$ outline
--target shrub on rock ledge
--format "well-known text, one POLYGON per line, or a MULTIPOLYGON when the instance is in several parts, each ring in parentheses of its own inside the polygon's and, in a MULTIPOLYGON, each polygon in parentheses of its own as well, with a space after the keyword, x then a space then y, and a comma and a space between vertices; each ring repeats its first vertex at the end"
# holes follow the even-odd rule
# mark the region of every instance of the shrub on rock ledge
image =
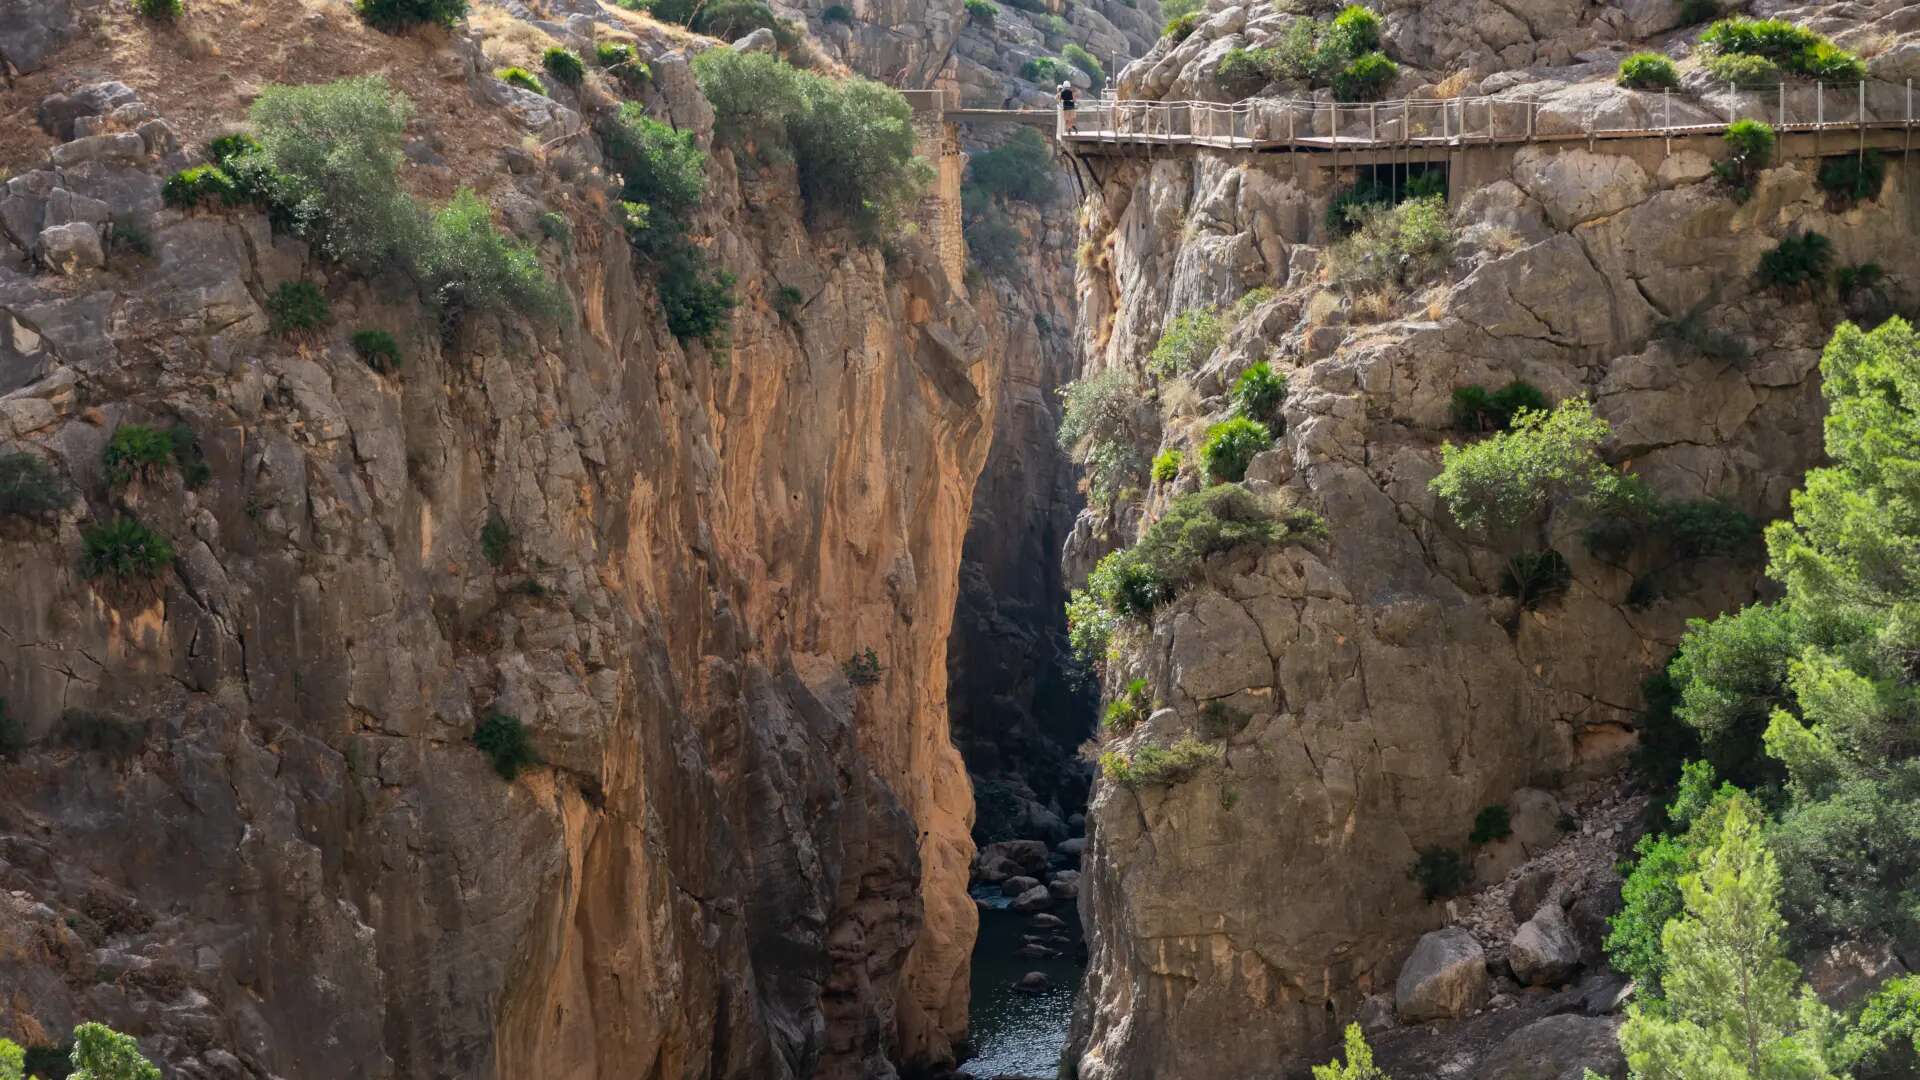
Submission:
POLYGON ((579 87, 584 79, 584 64, 578 55, 563 47, 555 46, 546 49, 542 56, 542 65, 545 71, 561 84, 571 87, 579 87))
POLYGON ((129 517, 122 517, 110 522, 98 523, 82 531, 82 577, 89 579, 107 578, 119 582, 141 581, 153 579, 172 562, 176 551, 166 538, 129 517))
POLYGON ((0 516, 37 517, 62 509, 71 502, 71 493, 49 465, 41 457, 23 452, 0 454, 0 516))
POLYGON ((1210 426, 1201 447, 1201 456, 1210 476, 1223 481, 1236 482, 1242 480, 1254 456, 1273 445, 1273 437, 1266 425, 1242 416, 1236 416, 1210 426))
POLYGON ((1129 789, 1151 786, 1176 784, 1189 778, 1205 766, 1218 763, 1224 759, 1224 750, 1218 745, 1203 742, 1188 734, 1167 747, 1148 743, 1128 752, 1111 751, 1101 754, 1100 762, 1103 775, 1129 789))
POLYGON ((487 715, 476 727, 473 737, 473 744, 486 755, 498 775, 509 781, 515 779, 522 768, 536 763, 540 760, 524 727, 517 717, 496 712, 487 715))
POLYGON ((1671 60, 1661 54, 1649 52, 1640 52, 1623 59, 1619 66, 1617 80, 1619 85, 1632 89, 1649 90, 1677 87, 1680 83, 1677 69, 1671 60))

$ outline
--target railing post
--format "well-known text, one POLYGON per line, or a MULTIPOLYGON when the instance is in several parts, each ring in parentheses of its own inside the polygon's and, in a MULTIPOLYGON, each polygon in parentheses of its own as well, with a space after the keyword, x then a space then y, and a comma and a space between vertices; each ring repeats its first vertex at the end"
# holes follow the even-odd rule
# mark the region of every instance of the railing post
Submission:
POLYGON ((1369 108, 1369 143, 1377 142, 1378 138, 1377 129, 1377 103, 1370 103, 1369 108))
POLYGON ((1441 108, 1443 124, 1443 143, 1451 139, 1451 129, 1450 105, 1443 100, 1440 104, 1441 108))
POLYGON ((1777 126, 1783 133, 1787 128, 1786 115, 1786 90, 1785 83, 1781 82, 1778 88, 1778 121, 1777 126))
POLYGON ((1730 105, 1729 105, 1728 122, 1730 126, 1738 121, 1737 108, 1737 91, 1734 83, 1730 81, 1728 85, 1730 105))
POLYGON ((1858 104, 1856 122, 1858 133, 1858 157, 1863 161, 1865 152, 1866 110, 1866 83, 1862 79, 1858 84, 1858 104))
POLYGON ((1410 110, 1410 99, 1402 98, 1402 114, 1401 141, 1404 145, 1410 143, 1411 137, 1410 110))
POLYGON ((1527 123, 1526 134, 1528 142, 1532 142, 1535 136, 1537 123, 1536 116, 1538 103, 1537 99, 1530 99, 1526 102, 1527 110, 1527 123))
POLYGON ((1670 88, 1663 88, 1663 111, 1662 128, 1665 139, 1665 150, 1668 155, 1672 154, 1671 145, 1672 132, 1671 109, 1671 95, 1670 88))
POLYGON ((1816 79, 1816 125, 1815 129, 1816 141, 1816 159, 1819 155, 1824 127, 1824 83, 1816 79))

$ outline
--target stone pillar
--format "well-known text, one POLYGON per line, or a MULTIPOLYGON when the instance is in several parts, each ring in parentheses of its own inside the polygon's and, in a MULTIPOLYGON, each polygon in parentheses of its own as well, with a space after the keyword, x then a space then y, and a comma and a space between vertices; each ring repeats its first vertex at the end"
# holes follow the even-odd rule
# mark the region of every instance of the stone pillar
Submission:
POLYGON ((964 293, 966 254, 962 225, 961 185, 965 164, 955 127, 936 114, 916 111, 914 121, 917 138, 916 152, 934 166, 936 176, 917 209, 916 218, 925 234, 938 252, 942 266, 954 288, 964 293))

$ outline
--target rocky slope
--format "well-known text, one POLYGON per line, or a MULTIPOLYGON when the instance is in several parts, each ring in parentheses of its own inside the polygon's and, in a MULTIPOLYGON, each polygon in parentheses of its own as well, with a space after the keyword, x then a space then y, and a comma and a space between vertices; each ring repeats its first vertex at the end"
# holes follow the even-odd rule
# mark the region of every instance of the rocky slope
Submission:
POLYGON ((0 774, 0 1033, 50 1043, 83 1017, 128 1030, 177 1076, 867 1077, 946 1058, 964 1024, 971 800, 946 728, 946 645, 975 476, 985 462, 1003 357, 987 327, 919 245, 882 252, 804 228, 790 170, 744 169, 718 148, 696 234, 740 281, 731 349, 677 344, 613 222, 583 115, 609 106, 604 87, 534 101, 491 78, 492 66, 604 34, 634 38, 654 69, 647 105, 711 146, 711 114, 691 84, 687 36, 601 7, 480 8, 464 33, 372 34, 342 4, 271 0, 243 6, 194 5, 178 27, 155 29, 106 4, 6 5, 4 49, 21 75, 7 93, 0 264, 0 448, 47 459, 79 496, 54 522, 0 533, 9 602, 0 606, 0 688, 30 743, 0 774), (566 287, 574 315, 559 326, 471 316, 444 342, 402 284, 335 273, 255 212, 162 209, 159 182, 231 123, 262 84, 382 72, 416 104, 405 183, 425 198, 474 184, 566 287), (127 513, 170 537, 180 556, 150 588, 110 589, 78 572, 81 529, 127 513), (110 492, 99 454, 117 425, 190 426, 211 474, 191 487, 173 468, 110 492), (333 305, 330 329, 303 337, 271 334, 263 299, 295 278, 321 283, 333 305), (544 763, 505 783, 469 738, 493 712, 522 720, 544 763), (371 371, 344 340, 363 326, 391 330, 406 352, 398 372, 371 371), (854 686, 842 664, 871 647, 879 679, 854 686), (512 536, 497 564, 481 548, 496 518, 512 536), (787 318, 771 307, 781 286, 805 296, 787 318))
MULTIPOLYGON (((1223 741, 1224 761, 1175 786, 1096 784, 1082 892, 1093 964, 1076 1018, 1072 1064, 1081 1078, 1280 1075, 1316 1060, 1369 994, 1391 991, 1416 938, 1453 917, 1446 905, 1426 902, 1408 871, 1423 848, 1461 849, 1480 809, 1544 787, 1572 806, 1603 794, 1632 745, 1640 679, 1666 661, 1689 617, 1736 607, 1757 595, 1757 558, 1702 559, 1663 579, 1660 597, 1628 596, 1646 566, 1608 563, 1562 536, 1573 584, 1560 602, 1528 612, 1500 593, 1505 551, 1459 529, 1429 493, 1455 387, 1529 381, 1553 400, 1585 395, 1614 429, 1605 452, 1669 498, 1723 497, 1760 520, 1775 517, 1818 449, 1817 352, 1843 309, 1834 301, 1762 290, 1754 268, 1782 237, 1812 229, 1833 239, 1836 265, 1879 263, 1895 308, 1920 301, 1920 263, 1909 240, 1920 223, 1915 174, 1895 166, 1879 199, 1841 210, 1828 202, 1804 159, 1768 169, 1744 205, 1710 178, 1705 153, 1526 148, 1468 191, 1454 210, 1461 240, 1443 277, 1408 294, 1355 301, 1322 282, 1323 217, 1333 188, 1283 160, 1215 155, 1104 166, 1084 231, 1091 250, 1078 281, 1089 370, 1135 371, 1176 314, 1201 307, 1231 312, 1225 342, 1187 379, 1160 388, 1146 443, 1194 450, 1200 431, 1227 412, 1226 387, 1257 359, 1289 374, 1283 438, 1253 460, 1248 483, 1321 511, 1331 534, 1324 545, 1230 554, 1126 641, 1106 681, 1147 678, 1162 709, 1110 748, 1126 754, 1195 729, 1212 702, 1245 713, 1248 723, 1223 741), (1702 354, 1702 327, 1738 337, 1743 358, 1702 354), (1261 285, 1277 291, 1233 311, 1236 300, 1261 285)), ((1404 78, 1492 86, 1496 67, 1578 61, 1566 50, 1633 41, 1673 25, 1670 5, 1599 5, 1527 18, 1520 51, 1463 8, 1388 4, 1387 49, 1422 67, 1404 78)), ((1186 44, 1158 49, 1122 76, 1122 89, 1171 98, 1209 92, 1211 62, 1266 15, 1218 10, 1186 44)), ((1593 80, 1598 65, 1517 72, 1501 81, 1551 94, 1563 117, 1645 107, 1593 80)), ((1199 482, 1191 470, 1135 507, 1090 507, 1068 561, 1083 566, 1199 482)), ((1880 34, 1872 70, 1892 79, 1912 57, 1911 10, 1882 3, 1834 23, 1813 9, 1787 12, 1827 28, 1880 34)), ((1481 883, 1499 882, 1514 864, 1490 859, 1475 868, 1481 883)))

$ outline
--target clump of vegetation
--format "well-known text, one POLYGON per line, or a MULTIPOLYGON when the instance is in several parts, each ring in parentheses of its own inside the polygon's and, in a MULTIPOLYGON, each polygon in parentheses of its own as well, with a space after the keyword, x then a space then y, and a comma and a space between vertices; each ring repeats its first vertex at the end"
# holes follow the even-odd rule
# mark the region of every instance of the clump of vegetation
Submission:
POLYGON ((162 185, 161 195, 164 205, 175 209, 190 210, 209 202, 214 202, 227 206, 238 205, 246 201, 234 179, 220 167, 210 164, 191 167, 174 174, 162 185))
POLYGON ((430 221, 421 260, 420 277, 431 299, 448 316, 469 312, 510 308, 554 320, 566 314, 569 306, 562 290, 545 272, 533 250, 510 240, 493 226, 490 208, 470 189, 462 187, 430 221))
POLYGON ((1337 99, 1360 102, 1380 100, 1398 77, 1399 71, 1397 64, 1378 51, 1361 55, 1348 62, 1333 78, 1333 88, 1337 99))
POLYGON ((1620 86, 1642 90, 1668 89, 1679 86, 1678 70, 1671 60, 1661 54, 1649 52, 1639 52, 1622 59, 1618 69, 1617 81, 1620 86))
POLYGON ((1204 767, 1221 762, 1225 753, 1219 745, 1207 743, 1188 735, 1167 746, 1148 743, 1126 753, 1111 751, 1102 754, 1100 760, 1103 775, 1129 789, 1153 786, 1170 786, 1188 779, 1204 767))
MULTIPOLYGON (((832 4, 823 10, 821 16, 823 22, 828 24, 837 23, 851 25, 854 21, 854 15, 850 8, 842 4, 832 4)), ((984 3, 991 7, 990 0, 970 0, 967 8, 969 16, 973 14, 972 3, 984 3)), ((990 25, 991 21, 990 15, 985 21, 990 25)))
POLYGON ((1273 437, 1266 425, 1243 416, 1236 416, 1210 426, 1201 445, 1201 457, 1209 475, 1215 479, 1233 482, 1241 481, 1254 456, 1272 445, 1273 437))
POLYGON ((1178 475, 1184 463, 1184 453, 1180 448, 1169 447, 1157 454, 1153 459, 1151 474, 1154 481, 1164 484, 1172 482, 1178 475))
POLYGON ((479 534, 481 553, 488 563, 495 567, 500 567, 505 563, 511 551, 513 536, 511 528, 505 520, 497 511, 492 511, 479 534))
POLYGON ((1231 310, 1232 320, 1238 322, 1246 318, 1261 305, 1278 296, 1278 290, 1268 285, 1261 285, 1248 290, 1235 302, 1231 310))
POLYGON ((1410 877, 1421 885, 1426 900, 1430 902, 1442 898, 1456 895, 1463 890, 1469 879, 1467 862, 1459 851, 1445 848, 1431 847, 1420 851, 1409 873, 1410 877))
POLYGON ((1877 289, 1885 279, 1884 269, 1876 262, 1844 265, 1835 272, 1836 290, 1843 299, 1851 298, 1856 294, 1877 289))
POLYGON ((1070 42, 1063 46, 1061 54, 1064 59, 1087 75, 1090 81, 1090 92, 1098 94, 1105 85, 1107 76, 1097 57, 1081 45, 1070 42))
POLYGON ((1312 1069, 1313 1080, 1392 1080, 1384 1072, 1375 1066, 1371 1052, 1359 1024, 1348 1024, 1344 1034, 1344 1064, 1337 1060, 1312 1069))
POLYGON ((1455 232, 1442 197, 1428 196, 1409 200, 1391 207, 1375 206, 1359 209, 1356 231, 1335 243, 1328 253, 1333 281, 1349 294, 1371 290, 1405 288, 1423 281, 1445 266, 1453 250, 1455 232))
POLYGON ((1224 335, 1226 328, 1214 308, 1188 309, 1176 316, 1151 351, 1146 365, 1150 373, 1161 379, 1174 378, 1192 371, 1213 352, 1224 335))
POLYGON ((878 684, 884 671, 875 651, 871 647, 867 647, 847 660, 843 666, 843 673, 850 683, 857 687, 867 687, 878 684))
POLYGON ((427 24, 450 28, 468 14, 468 0, 356 0, 355 7, 360 17, 370 25, 385 31, 394 32, 416 25, 427 24))
POLYGON ((1070 638, 1077 654, 1089 662, 1104 658, 1111 636, 1125 619, 1144 620, 1198 576, 1207 558, 1247 544, 1315 543, 1326 539, 1326 525, 1319 515, 1301 506, 1278 509, 1237 483, 1225 483, 1177 497, 1135 546, 1108 554, 1096 565, 1083 589, 1074 590, 1067 606, 1070 638))
POLYGON ((1866 76, 1866 66, 1857 56, 1837 47, 1825 36, 1783 20, 1734 17, 1711 24, 1701 35, 1701 45, 1717 56, 1741 55, 1761 58, 1786 71, 1823 81, 1838 82, 1856 81, 1866 76))
POLYGON ((990 27, 995 24, 999 10, 998 5, 989 0, 965 0, 964 10, 970 20, 980 25, 990 27))
POLYGON ((548 92, 543 82, 531 72, 521 66, 506 66, 495 70, 495 77, 508 85, 545 96, 548 92))
POLYGON ((716 110, 716 129, 729 141, 757 143, 763 152, 791 153, 811 224, 844 223, 869 242, 890 234, 933 177, 931 167, 916 155, 910 107, 897 91, 865 78, 833 79, 814 72, 801 71, 772 56, 715 49, 701 54, 693 64, 702 90, 716 110))
POLYGON ((1712 164, 1714 175, 1730 189, 1736 201, 1744 202, 1751 197, 1752 189, 1760 171, 1771 158, 1776 142, 1775 132, 1769 124, 1755 120, 1740 120, 1730 125, 1723 136, 1728 156, 1712 164))
POLYGON ((1364 177, 1339 191, 1330 201, 1324 219, 1328 233, 1343 237, 1358 228, 1364 220, 1366 210, 1378 207, 1389 207, 1412 199, 1437 198, 1444 202, 1446 192, 1445 175, 1436 169, 1410 172, 1403 177, 1397 175, 1384 182, 1374 177, 1364 177))
POLYGON ((986 195, 1015 199, 1034 205, 1042 205, 1052 202, 1057 194, 1052 165, 1052 152, 1044 136, 1031 128, 1021 127, 1004 143, 998 147, 973 155, 968 164, 967 181, 986 195))
POLYGON ((1147 682, 1143 677, 1132 680, 1108 705, 1103 716, 1103 726, 1112 731, 1123 732, 1128 731, 1148 717, 1152 709, 1151 693, 1147 682))
POLYGON ((159 22, 171 22, 183 14, 183 0, 135 0, 135 9, 142 17, 159 22))
POLYGON ((602 41, 596 47, 595 58, 600 67, 607 71, 622 87, 630 92, 636 92, 644 88, 651 79, 651 68, 640 59, 633 45, 624 42, 602 41))
POLYGON ((1097 496, 1109 497, 1123 485, 1137 481, 1145 466, 1144 453, 1135 446, 1134 417, 1138 404, 1138 392, 1128 374, 1114 368, 1068 384, 1059 391, 1064 407, 1058 433, 1059 443, 1078 461, 1090 466, 1090 485, 1097 496))
POLYGON ((1785 79, 1785 75, 1779 65, 1764 57, 1737 53, 1709 54, 1705 61, 1706 72, 1715 84, 1729 84, 1741 89, 1761 89, 1776 85, 1785 79))
POLYGON ((23 452, 0 453, 0 516, 28 518, 37 518, 63 509, 72 502, 72 493, 47 462, 39 456, 23 452))
POLYGON ((540 759, 524 726, 517 717, 497 712, 486 714, 476 727, 472 737, 474 745, 486 755, 497 774, 508 782, 514 780, 522 769, 538 763, 540 759))
POLYGON ((1428 486, 1459 523, 1470 529, 1512 529, 1540 520, 1550 510, 1561 505, 1603 509, 1621 498, 1625 478, 1598 458, 1597 449, 1608 433, 1608 424, 1593 414, 1591 404, 1581 399, 1568 399, 1549 411, 1522 410, 1513 417, 1509 430, 1465 446, 1448 443, 1442 449, 1442 471, 1428 486))
POLYGON ((1274 372, 1270 364, 1263 360, 1252 365, 1237 378, 1231 387, 1231 396, 1240 415, 1249 419, 1263 423, 1272 423, 1287 398, 1288 384, 1286 374, 1274 372))
POLYGON ((311 331, 324 326, 330 319, 330 305, 316 284, 306 281, 288 281, 281 284, 270 294, 265 305, 273 328, 276 332, 284 334, 311 331))
POLYGON ((401 366, 402 359, 398 343, 390 332, 377 329, 366 329, 354 333, 350 339, 351 346, 363 362, 376 372, 386 373, 396 370, 401 366))
POLYGON ((1163 27, 1162 36, 1170 38, 1176 43, 1185 41, 1197 28, 1201 20, 1201 13, 1197 11, 1189 11, 1168 18, 1163 27))
POLYGON ((1885 160, 1878 151, 1868 150, 1863 153, 1827 158, 1822 161, 1817 176, 1819 185, 1837 209, 1849 207, 1863 201, 1875 200, 1883 188, 1886 175, 1885 160))
POLYGON ((584 80, 585 70, 584 64, 579 55, 563 47, 555 46, 546 49, 542 56, 542 68, 554 79, 564 85, 576 88, 580 86, 584 80))
POLYGON ((211 479, 211 469, 204 456, 198 438, 190 427, 179 423, 167 431, 174 460, 181 473, 183 485, 189 489, 197 489, 211 479))
POLYGON ((173 560, 176 551, 166 537, 147 528, 131 517, 122 517, 109 522, 96 523, 82 532, 81 576, 90 580, 104 578, 123 583, 149 580, 159 575, 173 560))
POLYGON ((1468 434, 1504 431, 1510 427, 1515 417, 1524 411, 1544 411, 1550 407, 1550 402, 1538 388, 1522 380, 1514 380, 1494 392, 1477 385, 1458 387, 1452 393, 1451 406, 1452 422, 1455 430, 1468 434))
POLYGON ((1029 81, 1048 85, 1071 80, 1072 66, 1059 58, 1051 56, 1038 56, 1027 60, 1020 69, 1019 76, 1029 81))
POLYGON ((1664 320, 1656 326, 1656 334, 1663 339, 1678 342, 1711 359, 1729 363, 1741 363, 1748 359, 1751 352, 1743 340, 1731 334, 1712 328, 1706 318, 1707 302, 1702 302, 1677 319, 1664 320))
POLYGON ((627 208, 626 231, 637 258, 652 266, 670 330, 682 340, 699 340, 716 347, 725 341, 736 302, 732 293, 733 275, 709 270, 702 255, 686 238, 686 221, 702 200, 706 190, 705 159, 689 131, 679 131, 647 116, 640 105, 628 103, 615 115, 602 121, 597 129, 610 167, 622 177, 621 201, 627 208))
POLYGON ((1240 91, 1254 91, 1276 78, 1278 55, 1273 48, 1235 46, 1226 51, 1216 63, 1215 73, 1220 83, 1240 91))
POLYGON ((138 478, 149 480, 173 458, 174 440, 164 431, 142 424, 120 424, 102 451, 102 464, 109 486, 118 489, 138 478))
POLYGON ((1482 809, 1477 815, 1469 839, 1469 844, 1477 846, 1505 839, 1512 835, 1511 818, 1510 812, 1505 805, 1490 805, 1482 809))
POLYGON ((1821 233, 1811 232, 1783 238, 1775 248, 1763 256, 1756 275, 1763 286, 1786 291, 1797 290, 1814 291, 1824 286, 1830 272, 1833 254, 1833 243, 1821 233))

